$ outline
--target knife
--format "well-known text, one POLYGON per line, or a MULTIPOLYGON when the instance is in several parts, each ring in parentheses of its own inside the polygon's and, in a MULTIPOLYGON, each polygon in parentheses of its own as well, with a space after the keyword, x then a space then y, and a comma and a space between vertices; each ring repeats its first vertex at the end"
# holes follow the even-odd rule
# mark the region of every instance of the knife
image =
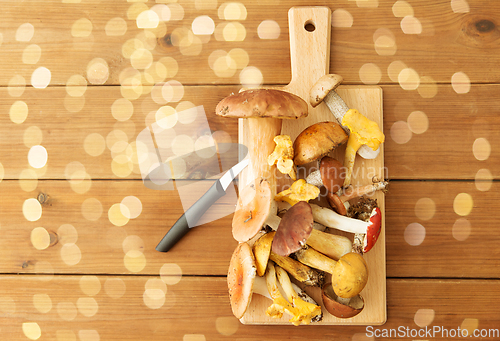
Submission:
POLYGON ((156 250, 162 252, 168 252, 191 228, 195 227, 197 222, 203 215, 217 200, 225 195, 228 187, 240 172, 247 167, 249 163, 249 159, 245 159, 234 166, 230 169, 210 187, 208 191, 195 202, 176 222, 166 234, 156 247, 156 250))

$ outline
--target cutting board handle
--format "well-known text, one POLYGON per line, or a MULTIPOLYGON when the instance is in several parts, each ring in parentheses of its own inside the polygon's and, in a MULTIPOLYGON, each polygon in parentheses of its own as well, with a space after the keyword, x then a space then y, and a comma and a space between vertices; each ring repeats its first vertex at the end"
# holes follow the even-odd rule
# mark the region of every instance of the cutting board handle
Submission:
POLYGON ((322 6, 300 6, 290 8, 288 13, 290 41, 291 69, 292 76, 290 84, 286 87, 288 91, 292 92, 302 97, 307 94, 309 90, 320 77, 329 73, 330 51, 331 21, 331 12, 330 8, 322 6))

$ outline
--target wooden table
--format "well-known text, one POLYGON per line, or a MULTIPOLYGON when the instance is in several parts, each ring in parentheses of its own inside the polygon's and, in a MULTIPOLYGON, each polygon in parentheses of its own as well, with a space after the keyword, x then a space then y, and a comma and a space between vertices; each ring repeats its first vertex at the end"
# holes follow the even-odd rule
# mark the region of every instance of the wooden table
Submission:
POLYGON ((0 25, 0 128, 0 289, 1 340, 263 340, 314 340, 449 339, 464 330, 487 339, 500 339, 500 249, 497 223, 499 164, 500 89, 499 44, 500 2, 484 0, 444 0, 274 1, 219 2, 215 1, 60 1, 3 1, 0 25), (346 85, 379 85, 383 89, 385 160, 390 187, 386 195, 387 323, 382 326, 242 326, 231 313, 226 284, 227 266, 236 243, 231 236, 231 215, 196 228, 168 253, 155 252, 154 246, 184 210, 176 191, 153 191, 144 186, 138 166, 136 140, 138 133, 158 118, 157 111, 169 113, 203 105, 211 130, 223 133, 231 142, 238 142, 237 121, 216 117, 214 111, 217 101, 247 85, 281 86, 291 81, 287 15, 290 6, 327 5, 332 11, 330 70, 343 76, 346 85))

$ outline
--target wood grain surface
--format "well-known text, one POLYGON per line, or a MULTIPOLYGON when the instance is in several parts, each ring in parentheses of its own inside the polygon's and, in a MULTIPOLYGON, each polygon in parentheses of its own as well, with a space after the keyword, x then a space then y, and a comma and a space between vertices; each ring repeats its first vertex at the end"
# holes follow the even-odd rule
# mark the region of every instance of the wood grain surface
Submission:
MULTIPOLYGON (((321 2, 317 1, 177 1, 28 0, 2 2, 0 26, 0 302, 0 332, 2 340, 171 340, 194 341, 219 340, 320 340, 473 339, 450 336, 451 330, 477 331, 484 340, 499 340, 498 288, 500 257, 496 217, 499 183, 500 71, 498 67, 500 3, 489 0, 381 0, 321 2), (384 167, 390 185, 385 197, 386 229, 387 322, 382 326, 306 326, 249 326, 241 324, 231 313, 225 279, 230 257, 236 243, 230 234, 231 214, 195 228, 166 255, 153 251, 158 241, 184 211, 183 200, 195 200, 200 193, 180 194, 175 191, 155 191, 145 188, 137 164, 137 133, 161 118, 193 106, 203 105, 210 129, 229 141, 238 142, 238 122, 217 117, 214 108, 221 99, 245 86, 284 87, 292 81, 287 12, 292 6, 329 6, 332 12, 329 69, 345 78, 340 90, 355 86, 376 86, 383 91, 384 167), (436 334, 396 334, 417 332, 432 328, 436 334)), ((233 203, 219 203, 217 209, 228 210, 233 203)), ((210 181, 201 181, 199 190, 209 185, 210 181)))

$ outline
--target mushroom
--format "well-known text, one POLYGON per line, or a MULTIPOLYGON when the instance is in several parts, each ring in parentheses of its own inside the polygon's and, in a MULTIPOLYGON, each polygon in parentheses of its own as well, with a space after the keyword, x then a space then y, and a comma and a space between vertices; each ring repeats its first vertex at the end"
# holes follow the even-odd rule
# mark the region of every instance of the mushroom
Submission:
POLYGON ((301 201, 308 201, 317 198, 320 192, 319 188, 313 185, 309 184, 303 179, 299 179, 292 184, 288 189, 284 190, 277 194, 274 198, 277 201, 285 201, 292 206, 301 201))
POLYGON ((293 277, 298 281, 306 285, 310 286, 314 286, 321 287, 324 282, 324 275, 320 272, 290 257, 281 256, 271 251, 270 256, 270 260, 286 270, 293 277))
MULTIPOLYGON (((342 122, 342 120, 349 108, 342 98, 337 94, 336 90, 343 80, 342 76, 334 74, 328 74, 321 77, 313 86, 310 90, 310 96, 309 101, 312 107, 315 107, 324 101, 338 122, 342 124, 342 127, 348 135, 350 133, 349 129, 342 122)), ((379 149, 373 150, 365 144, 358 149, 357 153, 365 159, 373 159, 377 157, 380 151, 379 149)))
POLYGON ((361 186, 354 188, 352 188, 348 191, 343 191, 339 190, 337 193, 329 192, 327 194, 327 198, 330 205, 336 212, 342 215, 346 215, 349 205, 348 201, 355 198, 370 194, 379 190, 383 190, 387 187, 388 183, 387 181, 378 181, 369 185, 361 186))
POLYGON ((361 252, 365 253, 371 250, 375 244, 380 234, 382 225, 381 222, 381 210, 376 206, 372 211, 368 221, 364 221, 344 216, 337 213, 331 209, 314 204, 310 204, 314 220, 328 227, 356 234, 355 235, 353 249, 360 249, 361 252))
POLYGON ((262 228, 265 224, 267 220, 277 217, 275 211, 274 214, 271 210, 273 200, 271 194, 272 190, 268 181, 261 179, 261 181, 251 183, 248 185, 240 192, 232 221, 232 232, 234 239, 240 242, 246 242, 253 238, 262 228))
POLYGON ((293 143, 289 135, 279 135, 274 138, 276 145, 274 150, 268 157, 268 164, 271 166, 275 164, 277 165, 277 168, 280 173, 289 175, 291 179, 295 181, 297 179, 296 174, 295 166, 293 160, 294 154, 293 147, 293 143))
POLYGON ((263 276, 266 270, 267 265, 270 257, 272 241, 275 234, 275 232, 273 231, 263 235, 255 241, 252 247, 256 262, 257 276, 263 276))
POLYGON ((295 254, 297 260, 309 266, 331 274, 332 287, 337 296, 344 298, 351 298, 359 294, 365 286, 368 280, 368 270, 366 262, 360 254, 351 252, 346 254, 336 261, 326 256, 310 247, 299 249, 295 254))
POLYGON ((322 293, 322 298, 323 304, 326 310, 331 314, 338 318, 349 318, 353 317, 357 315, 363 310, 364 306, 364 301, 363 297, 359 294, 351 298, 346 299, 338 296, 334 291, 331 283, 327 283, 323 286, 322 293))
MULTIPOLYGON (((274 198, 276 191, 276 176, 274 166, 270 166, 267 161, 268 156, 273 152, 275 145, 273 140, 281 131, 282 119, 297 119, 308 115, 308 104, 301 98, 289 92, 271 89, 254 89, 242 91, 236 94, 232 94, 221 100, 216 107, 216 114, 220 116, 246 119, 248 126, 246 142, 251 163, 245 173, 250 175, 243 187, 253 180, 257 184, 263 179, 268 182, 271 193, 270 198, 274 198)), ((270 216, 276 215, 276 210, 275 202, 271 199, 269 212, 270 216)))
MULTIPOLYGON (((314 302, 307 301, 300 297, 298 293, 295 290, 286 271, 282 268, 278 266, 274 266, 276 273, 278 280, 282 287, 288 300, 293 306, 296 310, 296 316, 289 321, 297 325, 301 323, 308 325, 311 321, 321 320, 322 314, 321 307, 314 302)), ((269 266, 270 270, 274 265, 270 264, 269 266)))
POLYGON ((329 192, 335 193, 341 189, 344 182, 344 170, 343 166, 341 162, 329 156, 324 156, 321 160, 319 164, 319 169, 312 172, 306 177, 306 182, 310 184, 315 186, 320 187, 324 186, 327 190, 329 192))
POLYGON ((312 162, 326 155, 337 147, 347 142, 348 136, 339 124, 335 122, 318 122, 304 129, 297 137, 294 142, 294 163, 298 166, 312 162))
POLYGON ((322 253, 334 259, 338 259, 352 250, 352 244, 348 237, 328 233, 313 229, 313 213, 310 204, 302 201, 291 207, 282 218, 272 242, 272 251, 276 254, 285 257, 301 249, 307 244, 322 253))
POLYGON ((239 319, 243 317, 251 301, 256 271, 254 256, 250 247, 247 243, 239 243, 233 253, 231 258, 227 276, 227 281, 231 306, 233 314, 239 319))
POLYGON ((307 325, 313 322, 321 321, 322 317, 321 307, 316 304, 312 298, 291 282, 285 270, 269 262, 265 274, 268 291, 274 303, 266 309, 266 314, 271 317, 280 318, 285 312, 293 316, 289 321, 296 326, 302 323, 307 325), (288 302, 282 295, 278 285, 277 276, 279 270, 279 281, 289 300, 288 302), (299 298, 296 290, 301 293, 299 298))
POLYGON ((346 175, 344 181, 343 187, 348 187, 351 183, 351 178, 357 151, 364 144, 371 148, 372 150, 376 150, 379 148, 380 144, 384 142, 385 138, 377 123, 367 118, 354 109, 349 109, 342 119, 342 124, 348 127, 350 131, 350 133, 345 152, 344 165, 346 168, 346 175))

